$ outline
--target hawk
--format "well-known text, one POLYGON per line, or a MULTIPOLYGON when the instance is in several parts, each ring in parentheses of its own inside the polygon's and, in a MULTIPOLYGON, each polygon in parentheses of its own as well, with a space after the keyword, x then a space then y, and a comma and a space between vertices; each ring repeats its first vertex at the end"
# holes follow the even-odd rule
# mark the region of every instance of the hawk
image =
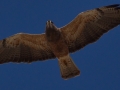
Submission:
POLYGON ((93 9, 94 10, 89 10, 81 13, 74 19, 68 24, 60 28, 57 28, 53 22, 49 20, 48 22, 47 20, 46 26, 45 33, 41 34, 33 34, 19 33, 9 37, 2 40, 0 40, 0 64, 11 62, 18 62, 16 63, 24 62, 29 63, 35 61, 41 61, 49 59, 57 58, 59 63, 61 74, 62 78, 67 79, 80 75, 80 71, 71 58, 69 54, 81 49, 82 48, 87 45, 96 41, 105 33, 117 26, 120 25, 120 4, 113 4, 115 5, 111 5, 93 9))

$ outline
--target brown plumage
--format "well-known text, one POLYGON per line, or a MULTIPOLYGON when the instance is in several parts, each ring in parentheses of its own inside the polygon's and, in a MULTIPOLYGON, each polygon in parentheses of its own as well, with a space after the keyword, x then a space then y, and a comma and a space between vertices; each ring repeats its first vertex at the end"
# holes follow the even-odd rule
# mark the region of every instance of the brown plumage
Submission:
POLYGON ((116 5, 103 6, 105 7, 98 8, 84 12, 81 13, 74 19, 68 24, 63 27, 59 28, 56 27, 51 21, 47 21, 46 26, 46 30, 44 34, 29 34, 19 33, 10 37, 4 39, 0 41, 0 64, 10 62, 30 62, 43 60, 55 58, 58 58, 58 60, 60 67, 61 74, 64 79, 67 79, 76 76, 80 74, 80 72, 76 65, 74 63, 72 59, 70 58, 69 53, 74 52, 82 48, 88 44, 94 42, 99 39, 102 35, 110 30, 115 27, 119 25, 120 25, 120 5, 118 4, 114 4, 116 5))

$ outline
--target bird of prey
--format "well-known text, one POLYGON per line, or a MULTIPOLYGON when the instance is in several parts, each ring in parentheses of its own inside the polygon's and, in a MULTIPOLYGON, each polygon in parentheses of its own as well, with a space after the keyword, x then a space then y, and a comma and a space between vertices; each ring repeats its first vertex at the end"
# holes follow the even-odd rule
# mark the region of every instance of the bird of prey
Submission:
POLYGON ((49 59, 57 58, 59 63, 61 74, 62 78, 67 79, 80 75, 80 71, 71 58, 69 54, 81 49, 82 48, 87 45, 96 41, 97 40, 105 33, 117 26, 120 25, 120 4, 113 4, 115 5, 111 5, 93 9, 94 10, 89 10, 81 13, 76 17, 71 22, 64 26, 60 28, 57 28, 53 22, 49 20, 48 22, 47 20, 46 26, 45 33, 41 34, 33 34, 19 33, 9 37, 2 40, 0 40, 0 64, 11 62, 15 62, 19 63, 21 62, 25 62, 29 63, 35 61, 41 61, 49 59))

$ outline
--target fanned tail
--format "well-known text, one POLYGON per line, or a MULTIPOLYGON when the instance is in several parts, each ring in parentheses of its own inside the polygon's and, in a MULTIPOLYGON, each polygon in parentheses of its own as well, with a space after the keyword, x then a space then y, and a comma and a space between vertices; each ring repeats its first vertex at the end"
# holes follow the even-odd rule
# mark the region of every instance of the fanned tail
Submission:
POLYGON ((62 78, 67 79, 80 75, 80 71, 74 63, 72 59, 71 59, 69 55, 63 57, 60 57, 58 60, 60 67, 61 74, 62 78))

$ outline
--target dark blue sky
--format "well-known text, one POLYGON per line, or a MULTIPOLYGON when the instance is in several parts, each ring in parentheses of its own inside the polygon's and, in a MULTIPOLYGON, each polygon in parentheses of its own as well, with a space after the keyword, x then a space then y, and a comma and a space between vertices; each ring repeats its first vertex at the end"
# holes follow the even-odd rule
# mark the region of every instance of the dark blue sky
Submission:
MULTIPOLYGON (((57 59, 53 60, 49 60, 44 62, 34 62, 30 64, 21 64, 9 63, 0 65, 0 90, 120 90, 120 35, 120 26, 115 28, 106 34, 105 34, 96 42, 87 46, 79 51, 75 53, 71 54, 71 56, 74 61, 81 71, 81 75, 78 77, 67 80, 63 80, 60 75, 60 72, 57 59)), ((57 27, 61 27, 65 25, 73 19, 81 12, 98 7, 106 5, 120 3, 120 1, 118 0, 84 0, 0 0, 0 39, 2 39, 8 37, 12 35, 20 32, 37 34, 46 32, 45 31, 45 25, 47 20, 52 20, 55 24, 57 27)))

